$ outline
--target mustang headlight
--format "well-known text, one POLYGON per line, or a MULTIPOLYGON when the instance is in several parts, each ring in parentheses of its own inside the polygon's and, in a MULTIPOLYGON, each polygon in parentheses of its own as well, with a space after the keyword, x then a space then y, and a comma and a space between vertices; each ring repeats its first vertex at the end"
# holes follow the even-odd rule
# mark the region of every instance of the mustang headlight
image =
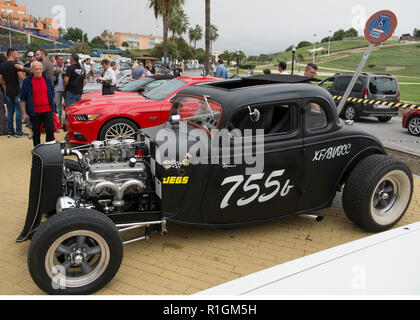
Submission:
POLYGON ((89 115, 84 115, 76 114, 72 116, 78 121, 93 121, 97 119, 100 115, 99 114, 89 115))

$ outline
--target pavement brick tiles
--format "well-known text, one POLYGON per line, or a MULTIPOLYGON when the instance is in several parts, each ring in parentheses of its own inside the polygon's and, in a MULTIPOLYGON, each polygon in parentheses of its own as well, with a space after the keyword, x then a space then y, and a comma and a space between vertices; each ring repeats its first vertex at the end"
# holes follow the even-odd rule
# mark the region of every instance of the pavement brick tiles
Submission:
MULTIPOLYGON (((286 218, 277 222, 232 229, 202 229, 168 224, 169 234, 165 237, 153 237, 149 240, 126 245, 122 265, 114 280, 96 294, 111 295, 188 295, 267 268, 326 249, 371 235, 351 223, 345 215, 341 206, 340 196, 338 195, 332 208, 326 209, 316 213, 324 216, 324 220, 319 223, 303 217, 286 218)), ((23 227, 27 208, 31 161, 31 153, 32 141, 25 139, 9 139, 1 135, 0 143, 0 295, 9 295, 44 294, 31 279, 27 267, 27 253, 29 242, 18 244, 14 241, 23 227)), ((398 226, 402 226, 420 221, 420 179, 415 177, 415 188, 414 195, 410 208, 398 226)), ((63 140, 63 133, 56 136, 63 140)))

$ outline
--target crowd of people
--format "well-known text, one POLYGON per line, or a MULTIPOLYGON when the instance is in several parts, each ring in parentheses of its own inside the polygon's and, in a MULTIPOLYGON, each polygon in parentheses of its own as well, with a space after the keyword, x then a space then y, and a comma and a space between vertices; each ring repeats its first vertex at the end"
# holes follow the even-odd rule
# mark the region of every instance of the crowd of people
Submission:
POLYGON ((83 88, 91 71, 86 72, 87 68, 81 65, 77 54, 72 54, 68 64, 62 55, 51 56, 44 50, 39 50, 35 53, 29 52, 26 57, 26 63, 20 62, 17 50, 10 47, 5 56, 0 54, 0 101, 4 100, 0 105, 0 134, 6 135, 10 138, 20 138, 29 136, 22 131, 23 122, 32 129, 32 137, 34 146, 40 144, 41 126, 45 130, 47 142, 54 140, 54 130, 61 128, 63 124, 63 105, 67 107, 81 100, 83 88), (7 107, 7 117, 4 107, 5 103, 7 107))
MULTIPOLYGON (((81 63, 78 54, 72 54, 67 63, 62 55, 51 56, 44 50, 38 50, 35 54, 31 51, 27 54, 25 63, 21 62, 16 49, 10 48, 6 55, 0 54, 0 101, 4 100, 0 105, 0 135, 6 135, 10 138, 20 138, 29 136, 22 129, 24 123, 31 129, 34 146, 40 144, 41 128, 44 128, 46 135, 46 141, 54 141, 54 131, 60 128, 66 129, 63 125, 64 107, 68 107, 81 100, 83 89, 87 82, 94 82, 94 74, 93 67, 90 57, 81 63), (7 105, 7 113, 4 106, 7 105)), ((103 59, 101 63, 103 70, 102 75, 96 80, 102 84, 102 95, 114 94, 117 78, 120 72, 116 62, 103 59)), ((134 63, 129 80, 134 81, 155 74, 155 67, 150 64, 134 63)), ((215 77, 227 79, 228 71, 222 58, 217 63, 217 67, 213 74, 215 77)), ((317 74, 318 67, 310 62, 305 69, 304 76, 313 79, 317 74)), ((185 68, 182 62, 174 67, 172 71, 166 70, 176 77, 182 76, 185 68)), ((279 73, 283 75, 289 75, 286 62, 280 62, 278 66, 279 73)), ((271 74, 271 69, 264 69, 262 74, 271 74)), ((249 69, 248 75, 253 75, 253 70, 249 69)))

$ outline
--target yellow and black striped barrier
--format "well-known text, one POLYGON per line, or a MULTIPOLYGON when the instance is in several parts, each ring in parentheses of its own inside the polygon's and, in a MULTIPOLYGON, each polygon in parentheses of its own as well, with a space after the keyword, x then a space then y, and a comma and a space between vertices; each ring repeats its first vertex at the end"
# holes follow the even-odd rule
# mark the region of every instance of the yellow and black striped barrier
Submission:
MULTIPOLYGON (((387 102, 383 101, 366 99, 356 98, 349 98, 348 97, 347 102, 351 102, 360 103, 371 105, 386 106, 391 108, 395 108, 415 110, 415 109, 420 110, 420 105, 416 104, 391 102, 387 102)), ((344 97, 340 96, 333 96, 334 101, 340 101, 344 97)))

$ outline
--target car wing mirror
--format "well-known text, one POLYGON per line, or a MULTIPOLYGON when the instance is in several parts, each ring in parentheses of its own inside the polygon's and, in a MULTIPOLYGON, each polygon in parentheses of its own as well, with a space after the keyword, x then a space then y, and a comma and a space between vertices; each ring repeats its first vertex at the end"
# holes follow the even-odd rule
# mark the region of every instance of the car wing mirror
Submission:
POLYGON ((247 107, 249 111, 249 115, 251 122, 255 123, 259 121, 261 117, 260 111, 258 109, 254 109, 253 112, 249 106, 247 107))

